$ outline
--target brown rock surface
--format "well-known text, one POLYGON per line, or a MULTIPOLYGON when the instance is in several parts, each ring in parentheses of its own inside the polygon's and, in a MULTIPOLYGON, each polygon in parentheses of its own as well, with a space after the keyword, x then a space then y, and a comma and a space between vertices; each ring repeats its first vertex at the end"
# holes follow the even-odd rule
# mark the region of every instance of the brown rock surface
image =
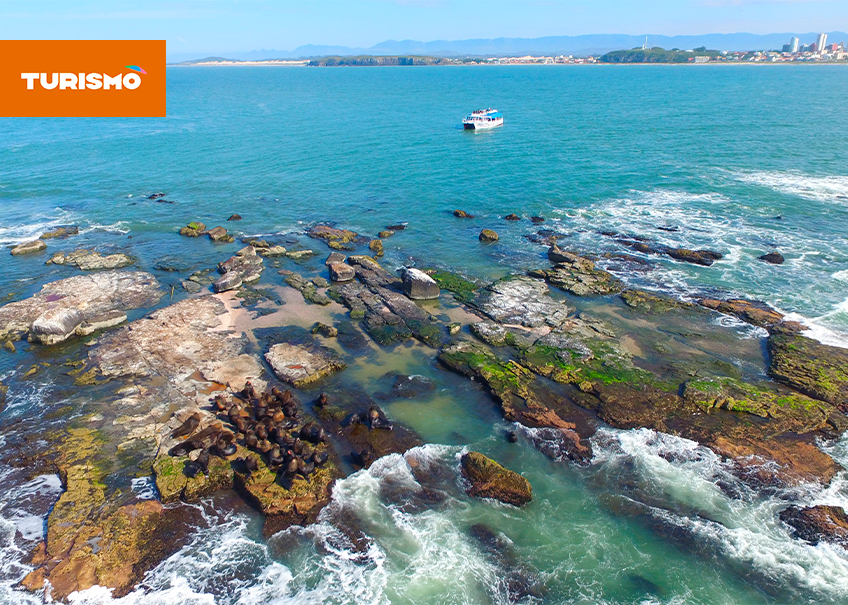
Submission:
POLYGON ((532 489, 529 482, 519 474, 505 468, 493 460, 477 452, 472 451, 463 455, 461 459, 462 474, 472 484, 468 491, 469 495, 481 498, 492 498, 516 506, 522 506, 532 500, 532 489))

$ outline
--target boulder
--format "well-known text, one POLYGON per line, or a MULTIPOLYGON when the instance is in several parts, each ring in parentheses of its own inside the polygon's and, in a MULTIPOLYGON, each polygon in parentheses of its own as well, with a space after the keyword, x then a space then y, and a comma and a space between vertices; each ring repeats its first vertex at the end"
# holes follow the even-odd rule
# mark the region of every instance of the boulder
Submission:
POLYGON ((490 229, 483 229, 478 237, 481 242, 493 242, 498 241, 499 237, 497 233, 490 229))
POLYGON ((125 267, 135 264, 133 258, 123 253, 110 254, 105 256, 94 250, 79 249, 69 253, 57 252, 44 264, 63 265, 73 266, 81 270, 95 270, 116 269, 125 267))
POLYGON ((532 489, 530 483, 519 474, 505 468, 493 460, 477 452, 472 451, 463 455, 461 459, 461 466, 463 477, 471 484, 467 491, 470 496, 481 498, 491 498, 516 506, 522 506, 532 500, 532 489))
POLYGON ((238 221, 242 220, 242 217, 238 214, 233 214, 227 219, 228 223, 230 221, 238 221))
POLYGON ((816 545, 821 541, 833 543, 848 547, 848 516, 843 508, 835 506, 828 506, 820 505, 806 508, 791 506, 780 513, 779 517, 783 522, 792 527, 794 533, 797 537, 816 545))
POLYGON ((373 251, 377 257, 383 256, 384 252, 383 243, 380 239, 375 239, 370 241, 369 245, 369 249, 373 251))
POLYGON ((453 215, 458 218, 474 218, 474 216, 462 210, 457 209, 453 211, 453 215))
POLYGON ((277 257, 286 255, 287 251, 285 247, 278 245, 263 247, 256 248, 256 252, 259 256, 268 257, 277 257))
POLYGON ((353 280, 355 277, 355 271, 352 266, 342 263, 333 263, 328 266, 331 281, 336 282, 347 282, 353 280))
POLYGON ((610 273, 596 268, 593 261, 569 252, 564 251, 553 245, 547 254, 552 259, 558 259, 552 269, 529 272, 531 276, 543 278, 551 284, 577 296, 606 295, 620 292, 623 288, 623 284, 610 273))
POLYGON ((113 311, 121 311, 155 305, 163 293, 152 274, 140 272, 109 271, 85 275, 79 275, 45 285, 40 292, 29 298, 0 307, 0 339, 16 339, 28 334, 35 340, 49 344, 60 342, 75 335, 79 326, 98 317, 113 311))
POLYGON ((328 325, 321 322, 316 322, 311 329, 312 334, 319 334, 327 338, 332 338, 338 336, 338 329, 333 326, 328 325))
POLYGON ((401 231, 406 229, 408 225, 408 223, 400 223, 393 225, 389 225, 386 229, 392 232, 394 232, 401 231))
POLYGON ((773 329, 768 341, 769 365, 769 373, 774 379, 812 397, 838 406, 848 414, 848 349, 826 345, 796 333, 773 329))
POLYGON ((521 220, 519 216, 513 213, 509 214, 504 217, 504 220, 511 221, 519 221, 521 220))
POLYGON ((315 239, 321 239, 329 244, 335 244, 339 246, 352 243, 357 239, 358 233, 349 230, 339 229, 324 225, 316 225, 307 231, 308 236, 315 239))
POLYGON ((234 238, 228 234, 227 230, 220 226, 218 226, 206 232, 210 240, 217 243, 230 243, 234 242, 234 238))
POLYGON ((17 256, 39 252, 45 250, 47 247, 46 243, 40 239, 23 243, 16 246, 11 250, 11 254, 17 256))
POLYGON ((236 289, 243 285, 243 281, 241 273, 237 271, 232 271, 225 274, 214 283, 213 290, 218 293, 236 289))
POLYGON ((346 365, 329 351, 317 349, 311 350, 303 346, 284 343, 273 345, 264 357, 278 378, 298 388, 306 387, 337 371, 344 369, 346 365))
POLYGON ((197 221, 193 221, 186 226, 180 229, 180 234, 189 237, 198 237, 202 233, 206 231, 206 226, 204 223, 197 221))
POLYGON ((419 269, 411 268, 407 268, 402 275, 404 293, 410 298, 414 300, 427 300, 438 299, 440 292, 437 282, 431 277, 419 269))
POLYGON ((296 251, 290 251, 285 254, 288 258, 295 260, 300 260, 308 258, 317 254, 311 250, 298 250, 296 251))
POLYGON ((79 234, 79 226, 60 226, 42 234, 38 239, 44 240, 54 238, 66 238, 70 236, 79 234))
POLYGON ((333 264, 344 263, 347 257, 343 254, 339 252, 331 252, 325 262, 325 265, 328 266, 333 264))
POLYGON ((540 216, 531 216, 531 221, 536 224, 545 222, 544 218, 540 216))
POLYGON ((784 263, 785 259, 780 253, 776 252, 771 252, 758 257, 758 259, 768 263, 773 264, 779 265, 784 263))
POLYGON ((379 231, 378 236, 379 238, 384 239, 392 236, 396 232, 389 230, 379 231))

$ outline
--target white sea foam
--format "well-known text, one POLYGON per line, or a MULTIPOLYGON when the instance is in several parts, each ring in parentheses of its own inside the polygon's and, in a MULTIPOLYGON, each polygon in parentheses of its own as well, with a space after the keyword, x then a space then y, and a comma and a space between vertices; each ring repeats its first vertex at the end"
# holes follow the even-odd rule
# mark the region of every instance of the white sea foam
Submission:
MULTIPOLYGON (((626 431, 602 429, 595 438, 595 464, 609 467, 628 461, 635 466, 639 491, 647 499, 655 517, 667 525, 678 528, 693 536, 698 543, 712 550, 725 566, 771 590, 790 595, 819 594, 822 600, 837 602, 848 598, 848 553, 841 548, 823 543, 815 546, 794 538, 776 515, 790 502, 802 506, 826 502, 845 507, 848 503, 843 472, 826 491, 815 485, 804 486, 765 498, 749 490, 734 477, 715 454, 691 441, 645 429, 626 431), (730 497, 717 484, 734 485, 737 497, 730 497)), ((848 442, 842 442, 832 448, 848 453, 848 442)))
POLYGON ((814 176, 798 172, 760 171, 745 172, 735 171, 730 174, 737 180, 744 183, 766 187, 778 192, 797 196, 809 200, 828 202, 838 202, 848 205, 848 176, 814 176))

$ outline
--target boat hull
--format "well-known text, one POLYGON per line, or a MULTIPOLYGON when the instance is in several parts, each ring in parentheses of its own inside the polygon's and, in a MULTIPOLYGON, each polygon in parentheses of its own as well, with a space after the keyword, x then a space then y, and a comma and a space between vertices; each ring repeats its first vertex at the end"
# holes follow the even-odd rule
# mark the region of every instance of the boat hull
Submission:
POLYGON ((495 128, 503 125, 503 120, 488 122, 463 122, 464 129, 469 130, 482 130, 495 128))

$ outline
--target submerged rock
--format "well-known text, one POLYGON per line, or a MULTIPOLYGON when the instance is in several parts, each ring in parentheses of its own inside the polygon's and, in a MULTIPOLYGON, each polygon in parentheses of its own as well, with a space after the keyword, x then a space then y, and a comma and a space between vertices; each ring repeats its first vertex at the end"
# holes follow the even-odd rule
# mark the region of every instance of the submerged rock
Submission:
POLYGON ((77 330, 84 326, 86 322, 114 311, 121 311, 154 305, 163 294, 156 279, 149 273, 137 272, 109 271, 86 275, 76 276, 45 285, 40 292, 29 298, 0 307, 0 339, 17 339, 28 334, 33 340, 48 344, 57 344, 77 334, 77 330))
POLYGON ((114 269, 126 267, 132 265, 135 261, 128 255, 121 253, 110 254, 105 256, 94 250, 81 249, 69 253, 57 252, 44 264, 66 265, 70 265, 82 270, 93 270, 114 269))
POLYGON ((414 300, 427 300, 438 299, 440 292, 437 282, 431 277, 419 269, 411 268, 407 268, 403 273, 403 290, 408 297, 414 300))
POLYGON ((457 209, 453 211, 453 215, 458 218, 474 218, 474 216, 462 210, 457 209))
POLYGON ((426 394, 432 392, 436 389, 436 384, 432 380, 420 375, 398 375, 391 389, 391 396, 411 399, 416 398, 426 394))
POLYGON ((15 256, 29 254, 39 252, 45 250, 47 247, 46 243, 40 239, 23 243, 16 246, 11 250, 11 254, 15 256))
POLYGON ((821 505, 805 508, 791 506, 781 512, 779 516, 782 521, 792 527, 796 536, 815 545, 822 541, 838 544, 842 546, 848 546, 848 517, 842 507, 821 505))
POLYGON ((61 226, 53 229, 53 230, 43 233, 39 237, 39 239, 44 240, 54 238, 67 238, 67 237, 79 234, 79 226, 61 226))
MULTIPOLYGON (((646 238, 638 238, 634 236, 629 236, 628 238, 616 240, 620 243, 642 253, 649 254, 665 255, 680 261, 706 266, 710 266, 716 261, 724 257, 721 253, 709 250, 692 250, 684 248, 674 247, 649 242, 646 238)), ((602 232, 602 234, 615 237, 620 235, 614 232, 602 232)))
POLYGON ((517 215, 513 213, 511 214, 504 216, 504 220, 511 221, 519 221, 522 219, 517 215))
POLYGON ((504 503, 516 506, 522 506, 532 500, 532 489, 529 482, 519 474, 505 468, 493 460, 477 452, 472 451, 463 455, 461 459, 462 474, 472 484, 467 493, 474 497, 496 499, 504 503))
POLYGON ((662 295, 646 291, 629 289, 621 292, 621 297, 628 306, 641 312, 652 314, 658 314, 665 313, 673 309, 684 308, 694 308, 694 304, 681 301, 662 295))
POLYGON ((313 384, 333 373, 344 369, 346 365, 328 350, 315 348, 311 350, 304 346, 285 343, 273 345, 264 357, 280 379, 298 388, 303 388, 313 384))

